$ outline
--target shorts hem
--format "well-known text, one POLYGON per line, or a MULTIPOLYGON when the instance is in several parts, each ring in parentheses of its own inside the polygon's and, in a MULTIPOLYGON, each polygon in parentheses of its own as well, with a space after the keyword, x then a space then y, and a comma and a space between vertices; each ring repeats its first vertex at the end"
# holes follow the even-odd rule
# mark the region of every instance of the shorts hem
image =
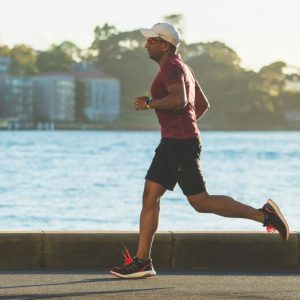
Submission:
POLYGON ((194 192, 196 191, 192 192, 184 192, 183 190, 183 194, 186 196, 191 196, 199 194, 206 192, 207 192, 206 188, 205 188, 201 190, 194 192))
POLYGON ((173 191, 174 189, 174 187, 167 186, 167 185, 163 183, 156 179, 154 179, 150 177, 147 177, 146 175, 145 179, 156 183, 159 184, 165 188, 170 191, 173 191))

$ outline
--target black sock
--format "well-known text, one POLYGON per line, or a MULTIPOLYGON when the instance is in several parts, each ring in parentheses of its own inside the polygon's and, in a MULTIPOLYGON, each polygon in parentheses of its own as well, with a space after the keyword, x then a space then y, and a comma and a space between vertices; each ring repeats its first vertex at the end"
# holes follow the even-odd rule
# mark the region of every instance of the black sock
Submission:
POLYGON ((147 259, 143 259, 136 257, 135 258, 139 261, 137 262, 143 263, 147 261, 147 259))

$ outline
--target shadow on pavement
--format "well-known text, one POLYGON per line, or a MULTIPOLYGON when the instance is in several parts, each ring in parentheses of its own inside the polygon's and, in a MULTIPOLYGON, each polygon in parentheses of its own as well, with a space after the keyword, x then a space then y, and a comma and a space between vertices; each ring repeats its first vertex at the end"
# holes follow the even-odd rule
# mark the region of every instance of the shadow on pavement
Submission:
POLYGON ((72 297, 79 297, 95 295, 106 295, 111 294, 128 293, 132 293, 150 291, 160 290, 173 289, 173 287, 162 287, 164 288, 159 288, 139 289, 128 289, 115 291, 115 290, 104 291, 88 292, 83 292, 58 294, 52 294, 44 295, 46 294, 41 295, 35 294, 20 294, 12 295, 0 296, 0 299, 51 299, 55 298, 72 297))
MULTIPOLYGON (((89 283, 98 282, 108 282, 112 281, 113 282, 122 281, 127 280, 125 281, 142 280, 150 280, 155 278, 156 277, 140 278, 126 279, 118 278, 114 276, 110 275, 111 277, 102 278, 98 278, 88 279, 76 281, 63 282, 53 283, 39 284, 25 285, 5 286, 1 286, 0 289, 11 289, 15 288, 32 287, 52 286, 66 285, 79 284, 89 283)), ((52 273, 48 273, 45 275, 53 275, 52 273)), ((28 275, 28 273, 27 273, 23 275, 28 275)), ((107 275, 106 272, 105 275, 107 275)))

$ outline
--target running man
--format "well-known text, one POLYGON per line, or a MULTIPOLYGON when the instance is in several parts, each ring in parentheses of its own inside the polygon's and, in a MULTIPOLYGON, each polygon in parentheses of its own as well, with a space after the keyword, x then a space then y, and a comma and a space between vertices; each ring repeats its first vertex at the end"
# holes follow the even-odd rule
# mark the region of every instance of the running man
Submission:
POLYGON ((171 23, 157 23, 150 29, 141 29, 141 33, 146 37, 145 47, 150 58, 159 64, 160 69, 152 83, 151 90, 152 97, 142 96, 136 97, 134 103, 136 111, 155 109, 161 128, 161 141, 155 151, 154 157, 146 176, 143 198, 143 205, 140 217, 140 228, 138 249, 133 259, 125 249, 125 264, 113 268, 109 271, 116 276, 123 278, 133 278, 153 276, 156 274, 151 259, 151 250, 154 236, 158 227, 160 206, 160 200, 166 190, 173 190, 177 182, 193 208, 200 213, 212 213, 225 217, 250 219, 261 223, 269 229, 278 231, 283 242, 289 238, 289 227, 278 206, 270 198, 260 210, 239 202, 228 196, 218 195, 210 195, 207 191, 200 164, 201 142, 197 125, 197 120, 209 109, 210 105, 192 71, 182 60, 180 56, 176 54, 180 41, 180 35, 178 31, 171 23))

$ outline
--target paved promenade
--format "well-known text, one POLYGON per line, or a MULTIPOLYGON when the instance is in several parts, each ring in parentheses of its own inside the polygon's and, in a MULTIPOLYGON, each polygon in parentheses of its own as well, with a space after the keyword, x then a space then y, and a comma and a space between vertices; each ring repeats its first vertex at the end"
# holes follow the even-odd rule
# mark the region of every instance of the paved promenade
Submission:
POLYGON ((150 279, 122 280, 114 277, 103 271, 83 271, 79 272, 73 271, 50 271, 29 272, 23 271, 0 272, 0 299, 144 299, 245 299, 300 299, 300 272, 278 273, 259 273, 233 272, 229 273, 221 272, 164 272, 158 270, 159 276, 150 279))

